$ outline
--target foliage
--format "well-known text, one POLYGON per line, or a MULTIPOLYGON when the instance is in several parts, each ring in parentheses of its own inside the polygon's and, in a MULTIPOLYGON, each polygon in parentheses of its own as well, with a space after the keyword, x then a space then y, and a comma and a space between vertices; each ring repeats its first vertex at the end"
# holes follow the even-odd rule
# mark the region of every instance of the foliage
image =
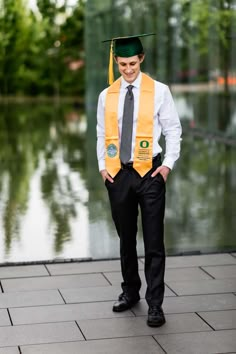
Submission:
MULTIPOLYGON (((86 13, 88 18, 86 27, 87 33, 87 46, 91 52, 98 41, 97 37, 93 38, 89 25, 93 22, 97 30, 97 34, 101 40, 115 36, 139 33, 155 32, 156 35, 143 41, 147 55, 144 62, 143 69, 159 80, 170 84, 174 82, 207 82, 213 78, 217 80, 219 75, 225 78, 224 82, 228 83, 226 78, 235 71, 235 62, 234 58, 236 54, 235 40, 236 28, 236 0, 141 0, 137 1, 127 0, 116 0, 104 2, 97 0, 88 0, 86 13)), ((104 63, 104 56, 107 49, 105 45, 100 51, 97 65, 102 71, 103 79, 99 88, 104 87, 106 75, 104 63)), ((93 73, 89 72, 89 82, 93 77, 93 73)), ((90 54, 86 59, 90 61, 90 54)), ((92 67, 88 61, 88 67, 92 67)))
MULTIPOLYGON (((219 67, 224 77, 225 85, 225 91, 228 91, 227 78, 229 76, 230 64, 230 58, 232 47, 232 40, 234 39, 236 18, 235 0, 219 0, 215 1, 211 0, 198 0, 194 1, 186 0, 180 0, 183 12, 182 20, 183 28, 183 36, 185 39, 186 46, 194 48, 204 66, 207 67, 207 61, 210 56, 210 52, 218 53, 219 67)), ((216 64, 216 58, 212 61, 216 64)))
MULTIPOLYGON (((209 73, 218 69, 226 82, 230 71, 236 69, 232 63, 236 28, 236 0, 141 0, 137 1, 129 0, 80 0, 73 6, 68 6, 67 0, 37 0, 37 10, 31 11, 27 5, 30 0, 0 0, 0 95, 51 95, 55 96, 74 95, 83 95, 85 88, 85 53, 84 46, 85 12, 86 14, 86 60, 89 70, 86 77, 90 81, 100 80, 97 74, 106 77, 106 68, 104 64, 104 56, 107 46, 100 44, 101 40, 114 36, 130 33, 155 32, 158 36, 145 39, 148 52, 143 68, 159 80, 168 82, 183 81, 209 81, 209 73), (92 56, 96 47, 96 59, 92 56)), ((225 90, 229 90, 226 84, 225 90)))
POLYGON ((38 10, 34 12, 27 7, 26 0, 0 0, 0 95, 11 95, 15 94, 36 95, 42 94, 51 95, 79 95, 83 93, 84 87, 84 51, 83 47, 84 15, 84 2, 80 0, 75 7, 69 9, 66 5, 58 5, 58 0, 37 0, 38 10), (71 63, 80 64, 75 70, 71 70, 71 63))

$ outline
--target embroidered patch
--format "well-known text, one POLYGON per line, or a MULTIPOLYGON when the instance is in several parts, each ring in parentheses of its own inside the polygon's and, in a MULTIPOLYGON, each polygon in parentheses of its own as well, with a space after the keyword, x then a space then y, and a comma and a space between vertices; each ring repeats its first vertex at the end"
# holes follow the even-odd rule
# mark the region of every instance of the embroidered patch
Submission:
POLYGON ((113 144, 109 144, 107 148, 107 155, 112 158, 114 158, 117 154, 117 147, 113 144))
POLYGON ((140 161, 146 161, 152 159, 152 153, 150 144, 148 140, 139 140, 138 144, 137 155, 137 159, 140 161))
POLYGON ((146 140, 142 140, 140 143, 140 147, 143 148, 148 148, 149 146, 149 142, 146 140))

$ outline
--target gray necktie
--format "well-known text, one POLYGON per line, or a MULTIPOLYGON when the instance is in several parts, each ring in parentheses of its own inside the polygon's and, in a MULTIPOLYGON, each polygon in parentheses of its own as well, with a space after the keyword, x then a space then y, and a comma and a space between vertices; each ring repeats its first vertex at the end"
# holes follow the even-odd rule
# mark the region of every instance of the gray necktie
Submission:
POLYGON ((124 106, 123 118, 122 127, 121 141, 120 152, 120 158, 123 163, 127 163, 130 160, 131 156, 132 138, 133 122, 134 100, 134 98, 132 90, 133 86, 129 85, 127 88, 128 90, 125 97, 124 106))

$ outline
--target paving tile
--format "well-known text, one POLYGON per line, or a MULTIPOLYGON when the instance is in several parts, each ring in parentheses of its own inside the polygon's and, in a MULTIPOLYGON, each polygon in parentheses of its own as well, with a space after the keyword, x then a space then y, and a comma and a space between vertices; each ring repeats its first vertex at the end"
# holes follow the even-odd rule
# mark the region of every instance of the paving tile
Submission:
POLYGON ((226 331, 218 331, 194 333, 171 334, 167 335, 156 335, 155 338, 165 351, 169 354, 201 354, 206 353, 208 354, 231 353, 236 350, 236 330, 228 330, 226 331))
MULTIPOLYGON (((174 296, 176 296, 176 294, 166 286, 165 287, 165 297, 174 296)), ((146 288, 146 283, 147 282, 143 283, 140 291, 140 296, 141 298, 145 298, 146 288)))
POLYGON ((91 319, 119 317, 134 316, 131 311, 126 311, 122 313, 113 313, 112 308, 113 302, 98 302, 96 303, 68 304, 64 305, 47 306, 43 306, 20 308, 13 308, 9 310, 10 312, 11 318, 14 325, 25 324, 37 323, 58 322, 69 321, 83 319, 91 319))
POLYGON ((231 255, 232 254, 210 254, 204 255, 182 256, 177 256, 167 257, 166 262, 166 268, 188 267, 205 266, 217 265, 221 265, 236 264, 236 258, 231 255))
POLYGON ((23 354, 78 354, 112 354, 125 354, 123 353, 132 354, 164 354, 164 352, 152 337, 148 336, 143 337, 110 339, 102 340, 84 341, 68 343, 53 344, 49 344, 32 346, 21 346, 21 352, 23 354))
POLYGON ((61 296, 57 290, 47 290, 43 291, 38 291, 30 292, 32 291, 22 292, 4 293, 0 294, 0 308, 22 307, 29 306, 49 305, 58 304, 64 304, 63 298, 61 296))
POLYGON ((11 324, 9 316, 7 310, 3 309, 1 309, 0 312, 0 326, 11 326, 11 324))
POLYGON ((48 289, 69 288, 73 288, 95 286, 105 286, 109 284, 102 274, 79 274, 81 275, 53 276, 44 277, 21 279, 11 279, 3 280, 2 284, 4 292, 8 292, 42 290, 48 289))
MULTIPOLYGON (((120 271, 116 272, 104 272, 104 275, 112 285, 120 285, 122 281, 122 276, 120 271)), ((140 272, 140 277, 143 284, 147 284, 146 283, 145 277, 143 272, 140 272)))
MULTIPOLYGON (((46 266, 49 271, 51 275, 56 275, 75 274, 92 273, 107 272, 120 271, 120 260, 110 260, 112 261, 106 260, 108 261, 100 261, 80 262, 76 262, 57 264, 52 264, 46 265, 46 266)), ((144 266, 142 262, 139 262, 139 269, 143 269, 144 266)))
POLYGON ((0 293, 0 354, 20 354, 17 346, 21 346, 21 354, 81 354, 110 354, 112 349, 112 354, 135 353, 164 353, 163 349, 168 353, 194 354, 203 353, 236 353, 236 274, 236 253, 225 254, 178 257, 168 257, 166 273, 166 290, 164 304, 167 322, 162 328, 151 328, 146 325, 147 305, 145 299, 146 284, 143 269, 144 263, 139 259, 143 285, 140 292, 142 299, 132 310, 124 313, 113 313, 111 308, 114 301, 120 293, 121 274, 119 260, 69 263, 34 266, 26 266, 0 267, 0 274, 4 293, 0 293), (12 327, 6 307, 8 308, 14 325, 12 327), (85 341, 81 330, 86 338, 91 340, 85 341))
POLYGON ((63 322, 63 323, 36 324, 17 326, 1 327, 0 336, 0 347, 9 346, 25 345, 47 343, 74 341, 83 340, 83 337, 80 331, 75 322, 63 322))
MULTIPOLYGON (((198 311, 210 311, 231 310, 236 309, 236 297, 232 294, 213 294, 211 295, 200 295, 172 297, 165 297, 163 307, 164 312, 168 314, 175 313, 200 312, 198 311)), ((137 316, 146 315, 148 307, 145 301, 141 300, 132 310, 137 316)))
POLYGON ((0 279, 9 278, 29 277, 48 276, 49 274, 45 266, 43 265, 26 265, 24 266, 0 266, 0 279))
POLYGON ((229 311, 223 311, 203 312, 199 312, 199 315, 209 324, 216 330, 235 329, 236 329, 236 310, 233 310, 229 311))
POLYGON ((138 317, 115 318, 111 319, 81 320, 77 321, 86 339, 91 339, 124 337, 135 336, 151 335, 159 333, 176 333, 198 331, 207 331, 212 329, 208 325, 195 314, 191 313, 186 314, 170 315, 166 316, 167 323, 163 327, 157 328, 152 328, 147 326, 146 321, 146 316, 138 317))
MULTIPOLYGON (((202 270, 200 268, 194 267, 190 267, 192 268, 184 268, 170 269, 166 269, 165 276, 165 281, 174 280, 191 280, 212 279, 212 277, 208 275, 202 270)), ((122 279, 121 273, 119 272, 105 272, 104 274, 106 278, 110 281, 112 285, 116 285, 121 283, 122 279)), ((146 284, 144 273, 140 271, 140 276, 143 283, 145 282, 146 284)))
POLYGON ((19 352, 18 347, 3 347, 5 348, 0 348, 0 354, 19 354, 19 352))
POLYGON ((205 294, 222 293, 235 292, 236 290, 236 283, 235 279, 210 279, 212 280, 190 281, 167 281, 167 285, 175 292, 179 295, 188 295, 205 294))
MULTIPOLYGON (((73 303, 90 302, 109 301, 113 301, 117 300, 118 296, 122 291, 120 285, 112 286, 92 287, 88 288, 68 289, 59 289, 66 303, 73 303)), ((166 297, 171 296, 177 296, 166 286, 165 295, 166 297)), ((140 294, 141 298, 145 298, 146 286, 147 285, 143 285, 141 289, 140 294)))
POLYGON ((199 268, 195 267, 186 268, 188 267, 184 268, 168 269, 166 269, 165 276, 165 281, 174 280, 178 281, 179 280, 191 280, 212 279, 212 278, 199 268))
POLYGON ((217 266, 212 266, 202 267, 202 268, 215 278, 218 279, 232 278, 236 278, 236 263, 235 265, 217 266))
POLYGON ((96 287, 87 288, 69 289, 61 289, 60 291, 66 303, 71 303, 90 302, 109 301, 116 300, 121 292, 121 287, 119 286, 112 286, 108 285, 110 286, 96 287))
POLYGON ((165 286, 165 297, 173 296, 177 296, 176 295, 170 288, 167 287, 169 286, 165 286))
POLYGON ((75 262, 69 263, 55 264, 51 264, 46 266, 48 269, 51 275, 56 275, 75 274, 92 273, 96 273, 108 271, 120 271, 120 262, 119 260, 116 260, 112 261, 104 261, 82 262, 75 262))

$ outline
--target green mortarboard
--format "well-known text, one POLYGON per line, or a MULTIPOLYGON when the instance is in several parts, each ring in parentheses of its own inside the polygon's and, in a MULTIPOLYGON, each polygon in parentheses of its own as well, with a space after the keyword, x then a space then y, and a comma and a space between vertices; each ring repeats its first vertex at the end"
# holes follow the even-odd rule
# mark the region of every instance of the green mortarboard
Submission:
POLYGON ((113 68, 113 55, 121 57, 130 57, 136 55, 138 55, 144 53, 143 47, 139 37, 149 36, 151 35, 155 35, 155 33, 149 33, 147 34, 143 34, 128 36, 120 37, 116 37, 102 42, 111 42, 110 49, 109 71, 108 76, 108 80, 109 84, 113 83, 114 79, 113 68))

